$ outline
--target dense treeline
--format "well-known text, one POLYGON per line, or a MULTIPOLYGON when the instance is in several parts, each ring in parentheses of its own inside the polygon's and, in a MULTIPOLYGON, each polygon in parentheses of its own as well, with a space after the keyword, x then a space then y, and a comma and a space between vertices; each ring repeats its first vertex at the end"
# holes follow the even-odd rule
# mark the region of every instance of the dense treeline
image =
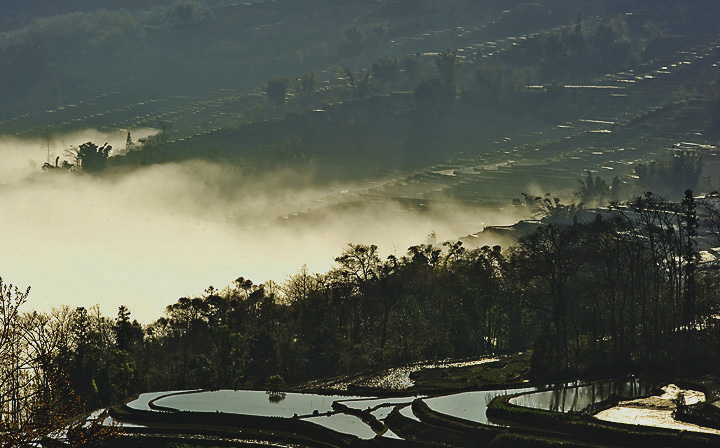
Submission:
MULTIPOLYGON (((20 311, 27 299, 30 289, 23 291, 5 282, 0 277, 0 448, 12 448, 26 446, 59 446, 86 447, 116 434, 118 429, 115 425, 103 426, 101 422, 105 419, 107 413, 100 413, 97 420, 86 422, 76 417, 95 405, 79 387, 89 382, 78 377, 88 375, 86 359, 94 357, 97 364, 119 371, 121 365, 116 358, 100 359, 101 351, 94 351, 90 355, 89 340, 79 340, 78 335, 89 334, 79 328, 87 314, 82 308, 72 313, 67 307, 48 314, 20 311)), ((102 349, 115 353, 112 342, 102 349)), ((124 380, 122 375, 115 375, 112 379, 124 380)), ((128 390, 127 381, 122 384, 128 390)), ((102 387, 108 388, 107 384, 101 383, 102 387)), ((95 377, 89 381, 94 384, 95 377)))
MULTIPOLYGON (((520 312, 505 295, 500 277, 501 252, 499 247, 466 250, 459 244, 448 246, 445 251, 430 244, 413 246, 405 257, 380 260, 376 246, 351 245, 336 259, 338 267, 325 274, 312 276, 304 269, 288 280, 280 290, 274 292, 241 277, 223 292, 210 287, 202 297, 181 299, 167 307, 166 316, 149 325, 144 342, 137 338, 138 372, 142 371, 148 388, 223 387, 262 387, 266 378, 276 373, 291 381, 361 370, 369 367, 418 359, 445 356, 469 356, 511 347, 508 336, 510 317, 520 312)), ((512 321, 519 323, 524 321, 518 314, 512 321)))
POLYGON ((411 247, 404 256, 381 258, 375 245, 350 244, 336 260, 336 267, 325 274, 310 274, 305 268, 282 284, 257 285, 241 277, 223 291, 210 287, 198 298, 182 298, 167 308, 164 316, 145 327, 130 319, 130 311, 121 306, 116 318, 105 317, 95 309, 59 309, 48 315, 34 313, 5 325, 19 330, 24 324, 35 340, 52 342, 44 350, 46 362, 32 365, 42 379, 64 371, 69 385, 92 406, 116 402, 140 391, 197 388, 263 388, 270 377, 294 382, 427 358, 464 357, 533 348, 532 373, 538 377, 587 372, 617 372, 651 368, 672 369, 699 363, 707 368, 717 361, 718 326, 715 322, 720 304, 717 268, 701 263, 697 240, 708 241, 718 234, 718 197, 705 198, 698 204, 689 190, 680 204, 648 194, 591 216, 577 207, 553 203, 545 223, 504 251, 499 246, 468 249, 458 242, 439 245, 430 242, 411 247))
POLYGON ((713 357, 709 336, 718 297, 710 286, 717 281, 715 270, 699 270, 699 254, 697 248, 698 222, 695 201, 689 193, 680 205, 648 194, 631 201, 610 218, 597 217, 594 221, 563 226, 550 225, 520 239, 513 255, 517 273, 524 278, 517 283, 525 286, 520 296, 530 308, 541 310, 550 320, 536 336, 533 368, 535 373, 608 367, 676 366, 683 362, 713 357))
POLYGON ((130 323, 125 309, 111 325, 117 353, 126 353, 134 376, 129 384, 150 389, 209 387, 262 387, 267 378, 277 373, 290 382, 426 358, 475 356, 487 353, 534 348, 533 369, 537 376, 611 366, 624 369, 650 365, 672 366, 682 359, 702 359, 715 336, 711 331, 719 297, 713 288, 717 273, 700 265, 697 243, 700 220, 691 194, 678 204, 649 194, 633 200, 614 211, 589 219, 577 214, 564 221, 553 218, 503 252, 500 247, 466 249, 459 242, 440 246, 430 243, 410 247, 406 256, 381 259, 376 246, 350 244, 336 260, 336 268, 324 274, 311 275, 305 268, 280 287, 255 284, 241 277, 222 292, 210 287, 202 297, 182 298, 167 308, 165 316, 143 329, 130 323))

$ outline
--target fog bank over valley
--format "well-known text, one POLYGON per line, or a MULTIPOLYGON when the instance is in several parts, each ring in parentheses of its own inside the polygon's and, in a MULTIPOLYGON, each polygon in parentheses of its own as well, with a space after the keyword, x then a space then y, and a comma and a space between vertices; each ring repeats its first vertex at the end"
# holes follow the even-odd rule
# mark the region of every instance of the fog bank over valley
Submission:
MULTIPOLYGON (((197 161, 163 164, 96 176, 59 170, 41 173, 36 165, 33 175, 18 181, 18 173, 30 171, 30 161, 45 159, 41 141, 13 141, 5 138, 4 160, 9 160, 15 144, 15 182, 0 186, 0 207, 7 212, 1 216, 3 256, 0 268, 4 276, 20 287, 31 286, 31 306, 40 311, 63 305, 90 307, 99 303, 103 312, 111 316, 119 305, 126 305, 136 318, 148 322, 160 316, 165 306, 181 297, 202 293, 209 285, 222 289, 241 275, 258 284, 271 280, 279 284, 306 264, 310 273, 326 272, 348 243, 378 244, 382 255, 404 255, 408 247, 427 241, 433 231, 438 244, 482 229, 483 225, 510 224, 518 217, 455 204, 451 201, 434 201, 422 210, 408 208, 397 202, 363 200, 361 194, 377 183, 337 183, 314 187, 311 174, 287 169, 251 176, 236 166, 197 161)), ((56 148, 83 143, 86 138, 104 136, 86 134, 56 138, 56 148)), ((96 140, 117 143, 114 135, 96 140)))
POLYGON ((112 155, 124 152, 126 145, 127 134, 129 131, 133 140, 142 139, 156 133, 156 130, 149 128, 139 128, 127 130, 117 130, 113 132, 105 132, 93 129, 89 129, 62 134, 50 134, 41 139, 33 138, 19 138, 12 136, 0 136, 0 158, 3 162, 0 166, 0 185, 20 181, 38 172, 46 160, 54 166, 57 156, 60 164, 64 161, 75 163, 71 150, 88 141, 93 141, 101 144, 106 142, 113 147, 112 155))

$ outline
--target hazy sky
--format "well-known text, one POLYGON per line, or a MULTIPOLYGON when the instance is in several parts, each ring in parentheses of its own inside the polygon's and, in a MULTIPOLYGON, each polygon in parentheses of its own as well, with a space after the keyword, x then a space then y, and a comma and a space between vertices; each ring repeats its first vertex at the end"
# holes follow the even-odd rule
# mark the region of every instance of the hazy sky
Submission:
MULTIPOLYGON (((259 284, 271 279, 279 284, 306 264, 311 272, 326 272, 347 243, 378 244, 383 254, 403 255, 409 246, 426 242, 429 233, 435 231, 440 242, 478 231, 486 224, 507 223, 512 219, 446 204, 424 213, 403 211, 398 204, 369 202, 353 207, 331 207, 335 204, 350 201, 371 185, 338 184, 318 189, 299 172, 277 172, 264 176, 262 181, 248 179, 241 170, 200 162, 158 165, 104 177, 62 173, 38 174, 47 154, 42 141, 22 141, 0 138, 0 159, 6 162, 1 170, 0 205, 1 243, 0 272, 4 280, 22 288, 32 286, 29 307, 44 310, 63 304, 88 307, 99 303, 104 313, 113 317, 119 304, 127 305, 135 317, 147 322, 160 317, 164 308, 183 296, 200 294, 209 285, 222 288, 241 275, 259 284), (319 208, 333 213, 311 213, 312 218, 286 220, 282 216, 319 208)), ((124 146, 125 131, 109 136, 92 131, 54 138, 55 151, 90 140, 124 146)), ((134 137, 150 131, 133 131, 134 137)))

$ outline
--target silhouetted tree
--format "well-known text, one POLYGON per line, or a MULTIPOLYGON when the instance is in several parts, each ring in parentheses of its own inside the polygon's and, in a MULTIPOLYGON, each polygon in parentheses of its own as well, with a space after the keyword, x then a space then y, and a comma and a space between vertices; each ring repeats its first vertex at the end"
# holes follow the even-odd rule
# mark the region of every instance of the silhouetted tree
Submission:
POLYGON ((197 2, 191 1, 180 1, 173 6, 174 12, 180 21, 183 25, 187 25, 191 23, 196 20, 201 7, 197 2))
POLYGON ((353 98, 367 98, 370 94, 370 84, 371 80, 370 75, 371 77, 369 70, 361 79, 356 82, 353 92, 353 98))
POLYGON ((535 196, 522 193, 523 199, 513 199, 513 207, 524 212, 529 211, 536 217, 542 219, 545 223, 564 224, 568 224, 576 221, 578 216, 584 209, 584 204, 563 204, 560 199, 547 193, 543 196, 535 196))
POLYGON ((289 82, 289 77, 277 77, 267 79, 266 93, 267 97, 276 108, 284 107, 286 99, 289 82))
POLYGON ((103 146, 99 147, 92 142, 87 142, 79 146, 76 154, 82 170, 91 173, 96 173, 101 171, 105 168, 109 154, 113 147, 106 143, 103 146))
POLYGON ((710 111, 711 125, 711 129, 716 130, 714 131, 720 130, 720 77, 711 83, 709 91, 707 95, 707 100, 709 104, 710 111))
POLYGON ((142 342, 143 334, 143 330, 137 320, 130 321, 130 311, 122 304, 118 309, 117 319, 116 320, 114 326, 116 345, 119 350, 130 351, 140 343, 142 342))
POLYGON ((117 426, 102 426, 107 414, 86 425, 84 419, 76 418, 87 409, 82 398, 77 396, 68 375, 67 366, 60 357, 68 349, 64 344, 69 336, 64 322, 58 322, 54 317, 39 313, 25 314, 19 310, 26 302, 30 289, 23 291, 0 280, 0 447, 7 448, 39 445, 39 441, 52 440, 52 445, 80 447, 91 446, 117 433, 117 426))
POLYGON ((375 245, 349 244, 347 248, 343 251, 342 255, 334 259, 339 264, 341 272, 350 277, 358 284, 377 278, 380 268, 380 260, 378 254, 378 247, 375 245))
POLYGON ((564 370, 572 366, 568 338, 573 326, 568 320, 572 317, 573 308, 577 297, 574 292, 579 278, 578 274, 583 269, 585 262, 582 256, 581 246, 583 227, 577 224, 569 225, 560 225, 551 224, 540 227, 531 234, 518 239, 518 244, 513 263, 521 273, 521 277, 528 285, 525 302, 528 307, 546 312, 551 315, 554 334, 552 345, 552 358, 548 364, 564 370))
POLYGON ((686 189, 695 189, 700 179, 703 165, 702 158, 694 153, 689 151, 681 151, 674 154, 670 162, 662 161, 653 161, 648 164, 640 163, 635 168, 635 174, 638 176, 640 185, 645 191, 650 191, 663 196, 679 198, 686 189))
POLYGON ((450 51, 448 48, 446 51, 441 51, 436 57, 435 62, 441 84, 447 89, 455 93, 457 86, 457 75, 460 65, 460 61, 457 55, 457 50, 450 51))
POLYGON ((423 64, 421 58, 415 55, 405 55, 399 59, 398 64, 404 76, 406 86, 408 87, 415 86, 422 75, 423 64))
POLYGON ((365 32, 358 24, 353 24, 344 29, 343 35, 344 39, 340 44, 337 51, 338 58, 347 57, 353 57, 358 55, 362 52, 365 40, 365 32))
POLYGON ((348 67, 344 66, 339 66, 337 69, 337 74, 338 78, 345 80, 345 86, 350 89, 351 93, 355 91, 356 87, 354 76, 352 72, 348 67))
POLYGON ((451 111, 455 96, 455 91, 450 89, 437 78, 429 78, 421 81, 415 88, 413 93, 416 111, 426 115, 441 115, 446 114, 451 111))
POLYGON ((297 85, 296 89, 301 97, 307 98, 313 96, 316 92, 318 79, 316 73, 304 73, 297 81, 297 85))
MULTIPOLYGON (((524 77, 516 74, 505 65, 493 65, 478 67, 475 72, 475 93, 481 100, 496 104, 504 104, 513 105, 517 104, 524 94, 526 89, 527 81, 524 77)), ((552 86, 548 89, 552 90, 552 86)))
POLYGON ((134 148, 134 143, 132 139, 130 131, 128 131, 126 139, 126 143, 125 147, 126 151, 134 148))
POLYGON ((682 257, 685 273, 685 277, 683 295, 683 324, 689 328, 694 328, 697 322, 696 307, 696 274, 700 259, 700 255, 697 246, 697 240, 699 223, 693 191, 688 188, 685 193, 681 203, 681 226, 680 230, 684 233, 682 253, 682 257))
POLYGON ((699 201, 701 208, 703 212, 701 221, 703 226, 709 233, 712 237, 712 243, 716 246, 720 246, 720 196, 716 192, 706 196, 699 201))
POLYGON ((269 392, 282 392, 286 390, 288 386, 282 376, 278 375, 271 375, 266 381, 264 385, 265 390, 269 392))
POLYGON ((375 60, 371 67, 372 76, 384 87, 395 82, 399 74, 399 68, 398 61, 387 56, 375 60))
POLYGON ((584 181, 579 179, 580 189, 576 194, 584 204, 595 204, 602 205, 606 204, 610 196, 610 188, 605 180, 596 175, 594 179, 592 174, 588 169, 587 173, 587 177, 584 181))

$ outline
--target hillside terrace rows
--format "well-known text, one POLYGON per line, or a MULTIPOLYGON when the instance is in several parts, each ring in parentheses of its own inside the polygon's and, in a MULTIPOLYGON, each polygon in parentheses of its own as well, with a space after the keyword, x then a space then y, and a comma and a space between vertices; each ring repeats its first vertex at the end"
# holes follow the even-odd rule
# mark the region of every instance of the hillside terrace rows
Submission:
MULTIPOLYGON (((126 128, 154 126, 160 121, 170 123, 176 138, 186 138, 193 135, 207 134, 213 130, 236 125, 239 112, 249 109, 257 99, 258 91, 250 85, 238 88, 225 88, 187 95, 158 96, 151 86, 163 80, 148 78, 140 74, 133 80, 121 81, 106 91, 82 101, 56 109, 12 118, 0 124, 7 132, 31 135, 46 126, 79 127, 122 127, 126 128), (111 103, 115 108, 106 108, 111 103), (250 94, 249 98, 241 97, 250 94)), ((207 50, 210 55, 214 52, 212 45, 224 46, 226 42, 233 42, 247 46, 248 39, 253 38, 257 42, 264 41, 278 34, 277 29, 291 27, 295 23, 303 23, 311 18, 309 12, 311 8, 300 8, 299 12, 305 12, 306 17, 297 17, 290 23, 285 17, 275 22, 250 27, 251 21, 244 28, 240 25, 236 35, 227 37, 227 41, 212 44, 207 50), (258 38, 257 33, 267 29, 265 38, 258 38)), ((436 36, 451 33, 457 38, 480 31, 487 26, 509 21, 512 29, 512 15, 537 8, 537 4, 522 4, 511 11, 503 11, 498 18, 490 18, 489 23, 476 26, 471 29, 459 27, 460 32, 453 28, 422 33, 420 39, 425 47, 437 47, 436 36)), ((218 20, 228 26, 237 22, 241 23, 248 7, 261 11, 257 16, 270 15, 263 20, 276 20, 268 3, 260 3, 251 5, 240 5, 222 8, 222 13, 217 14, 218 20)), ((364 5, 365 9, 358 7, 349 15, 370 16, 378 7, 370 8, 368 4, 358 2, 353 4, 364 5)), ((321 71, 322 76, 333 78, 335 65, 321 71)), ((509 37, 508 41, 525 40, 528 35, 509 37)), ((387 48, 403 47, 394 39, 394 45, 384 47, 387 54, 387 48)), ((368 55, 365 62, 369 64, 373 57, 368 55)), ((405 50, 393 52, 399 55, 405 54, 405 50)), ((330 8, 319 10, 327 13, 330 8)), ((314 9, 313 17, 319 12, 314 9)), ((496 42, 488 42, 494 46, 496 42)))
MULTIPOLYGON (((119 127, 128 128, 154 126, 159 119, 171 123, 177 138, 186 138, 212 129, 237 126, 237 114, 251 108, 259 92, 256 84, 264 80, 259 73, 253 74, 249 72, 244 83, 241 71, 235 77, 241 83, 189 93, 162 95, 156 86, 174 82, 165 71, 154 71, 150 67, 132 75, 133 79, 121 80, 105 88, 102 92, 57 108, 23 114, 0 122, 0 130, 7 134, 26 135, 36 134, 46 126, 62 129, 88 127, 119 127), (203 131, 194 134, 186 134, 198 129, 203 131), (240 97, 250 95, 249 101, 240 97)), ((232 33, 207 42, 202 49, 209 61, 248 57, 258 46, 273 52, 287 46, 288 35, 296 41, 307 34, 307 24, 320 21, 331 24, 330 30, 338 36, 342 33, 342 24, 358 18, 366 18, 378 13, 380 3, 353 2, 341 8, 327 6, 315 8, 289 3, 292 7, 280 15, 271 1, 229 6, 215 11, 212 28, 237 30, 232 33)), ((487 17, 484 22, 473 26, 439 29, 424 29, 416 23, 399 29, 412 32, 410 36, 395 36, 389 33, 383 46, 367 48, 365 54, 346 61, 355 66, 366 66, 382 55, 399 56, 419 50, 449 47, 453 43, 441 37, 449 34, 455 40, 481 31, 487 26, 507 22, 514 15, 538 6, 532 3, 524 3, 510 11, 503 11, 487 17), (418 46, 409 51, 402 42, 411 39, 418 46)), ((305 65, 304 71, 316 71, 325 82, 331 82, 335 76, 336 64, 316 60, 313 67, 305 65)), ((267 76, 281 75, 277 68, 269 67, 267 76)), ((508 30, 498 28, 492 32, 500 36, 508 30)), ((171 40, 171 35, 163 37, 161 30, 158 41, 171 40)), ((277 57, 287 58, 294 56, 287 52, 277 57)), ((325 36, 315 32, 314 39, 321 39, 325 36)), ((328 3, 318 0, 320 4, 328 3)))
MULTIPOLYGON (((565 88, 578 115, 572 119, 529 133, 509 136, 456 155, 440 165, 388 180, 385 184, 325 199, 317 204, 300 204, 300 211, 307 212, 350 200, 401 201, 404 207, 425 207, 429 201, 450 197, 460 202, 506 204, 528 185, 518 185, 517 179, 527 179, 532 175, 536 184, 549 191, 565 190, 577 186, 577 180, 587 170, 604 173, 608 177, 629 172, 635 162, 661 156, 673 144, 698 137, 686 132, 676 133, 672 130, 677 120, 676 114, 664 111, 673 107, 665 105, 679 85, 704 85, 712 80, 720 61, 718 41, 708 36, 675 37, 666 50, 634 70, 602 75, 593 82, 580 82, 565 88)), ((157 126, 159 121, 169 124, 172 139, 186 143, 197 139, 197 144, 203 144, 202 136, 211 136, 222 129, 236 126, 240 115, 261 98, 260 92, 223 88, 198 94, 154 98, 152 88, 137 88, 139 80, 117 83, 111 90, 72 105, 13 118, 0 124, 0 129, 21 129, 24 135, 36 133, 50 122, 62 120, 61 127, 128 127, 157 126)), ((509 52, 523 52, 539 38, 540 32, 472 44, 460 49, 459 54, 468 54, 467 62, 481 50, 483 64, 489 63, 488 59, 499 58, 499 63, 509 52), (503 55, 492 54, 492 48, 505 48, 503 55)), ((422 33, 420 39, 430 48, 438 35, 452 34, 455 39, 469 38, 498 23, 510 20, 513 14, 533 5, 523 3, 510 13, 502 11, 498 17, 474 28, 449 28, 422 33)), ((260 26, 270 34, 275 27, 288 26, 286 18, 260 26)), ((392 46, 402 55, 403 39, 395 37, 392 46)), ((238 41, 258 29, 250 28, 238 33, 238 41)), ((335 65, 325 69, 324 76, 331 78, 335 65)), ((695 132, 702 133, 702 123, 696 123, 695 132)), ((237 12, 246 7, 236 6, 227 10, 237 12)), ((371 15, 373 11, 370 7, 359 14, 371 15)), ((223 14, 229 21, 233 14, 223 14)))
POLYGON ((577 179, 584 177, 586 169, 598 173, 609 180, 616 175, 627 176, 637 162, 666 158, 671 147, 698 149, 709 166, 717 166, 717 149, 703 138, 706 117, 702 101, 694 101, 687 105, 667 104, 668 96, 679 80, 690 83, 699 78, 701 84, 709 81, 718 62, 718 44, 714 40, 657 60, 643 67, 646 72, 636 71, 603 76, 600 85, 622 88, 626 97, 613 96, 613 89, 579 88, 573 99, 586 114, 581 118, 526 135, 515 135, 496 141, 480 155, 469 159, 456 159, 402 178, 394 179, 381 188, 373 188, 361 193, 362 198, 377 201, 401 201, 406 206, 426 207, 430 201, 451 198, 461 202, 505 207, 530 184, 518 185, 518 179, 535 179, 533 183, 557 194, 577 188, 577 179), (627 103, 646 106, 642 114, 627 108, 627 103), (630 81, 628 87, 610 83, 623 79, 630 81), (684 131, 676 130, 683 120, 684 131))
MULTIPOLYGON (((476 204, 507 208, 523 192, 533 193, 529 188, 541 188, 545 191, 564 196, 578 188, 578 179, 585 177, 585 170, 592 170, 608 180, 617 175, 622 177, 631 173, 635 163, 668 156, 668 150, 672 145, 697 136, 692 132, 679 133, 663 129, 662 120, 668 117, 673 120, 684 111, 669 106, 657 119, 647 122, 641 127, 620 127, 614 131, 623 146, 613 146, 607 134, 584 133, 569 139, 563 139, 538 147, 513 147, 513 139, 500 143, 485 155, 475 159, 451 161, 403 178, 391 180, 380 189, 374 188, 361 193, 361 197, 370 198, 375 201, 401 201, 406 208, 416 204, 415 208, 426 207, 436 201, 445 201, 452 199, 462 204, 476 204), (648 131, 655 134, 651 137, 646 137, 648 131)), ((717 158, 711 147, 704 150, 706 163, 713 163, 712 157, 717 158)))
MULTIPOLYGON (((300 216, 309 217, 315 212, 331 212, 323 209, 339 204, 347 208, 354 202, 396 202, 404 209, 425 209, 434 201, 444 201, 450 198, 460 203, 505 207, 529 185, 517 182, 533 178, 535 184, 557 194, 566 193, 577 188, 577 180, 585 175, 585 170, 592 170, 609 180, 616 175, 626 176, 632 172, 634 164, 649 160, 666 158, 671 147, 695 149, 704 155, 707 165, 717 165, 717 151, 713 145, 693 143, 694 139, 703 143, 703 108, 695 104, 670 104, 660 108, 654 108, 640 116, 611 126, 611 133, 593 132, 598 126, 607 127, 607 123, 595 123, 599 120, 578 121, 583 128, 570 135, 567 126, 519 136, 507 137, 496 142, 481 155, 468 159, 454 158, 446 162, 404 177, 396 178, 360 191, 345 192, 335 197, 325 197, 321 202, 299 204, 300 216), (679 131, 674 128, 683 120, 688 129, 679 131), (552 140, 553 133, 560 134, 558 140, 552 140)), ((295 218, 298 213, 294 212, 281 219, 295 218)))

